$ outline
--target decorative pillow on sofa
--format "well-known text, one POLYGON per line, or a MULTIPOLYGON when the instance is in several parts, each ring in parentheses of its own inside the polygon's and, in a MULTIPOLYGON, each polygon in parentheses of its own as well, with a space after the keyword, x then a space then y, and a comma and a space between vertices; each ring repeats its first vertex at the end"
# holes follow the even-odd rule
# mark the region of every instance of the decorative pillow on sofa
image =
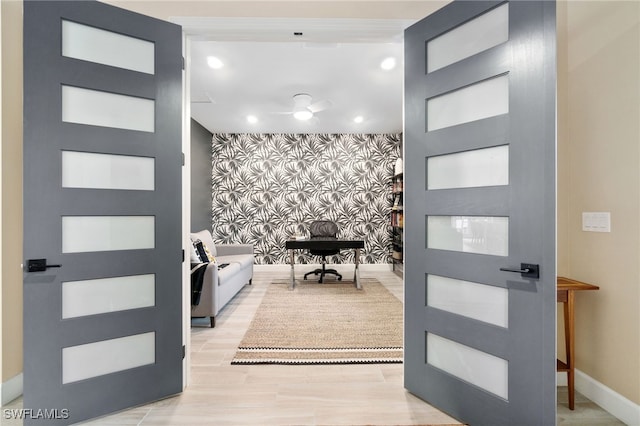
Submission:
POLYGON ((212 254, 208 246, 203 243, 202 244, 209 262, 216 262, 216 260, 214 256, 212 254))
POLYGON ((204 243, 200 239, 196 239, 193 243, 194 250, 200 262, 205 263, 215 262, 215 258, 212 256, 210 251, 204 243))
POLYGON ((202 262, 198 253, 195 246, 195 242, 192 241, 190 258, 190 262, 193 263, 202 263, 202 262))

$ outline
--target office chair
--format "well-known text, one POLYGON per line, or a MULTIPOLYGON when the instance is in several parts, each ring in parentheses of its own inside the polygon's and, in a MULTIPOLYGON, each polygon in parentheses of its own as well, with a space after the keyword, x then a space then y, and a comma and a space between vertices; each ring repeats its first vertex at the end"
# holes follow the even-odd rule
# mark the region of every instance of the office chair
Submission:
MULTIPOLYGON (((310 239, 337 239, 338 227, 333 221, 321 220, 312 222, 309 229, 310 231, 310 239)), ((342 280, 342 275, 334 269, 326 269, 326 256, 334 255, 339 253, 339 249, 324 250, 318 249, 309 249, 310 255, 321 256, 322 260, 322 268, 316 269, 305 274, 303 279, 306 280, 309 274, 320 275, 319 283, 322 283, 325 274, 332 274, 336 275, 338 280, 342 280)))

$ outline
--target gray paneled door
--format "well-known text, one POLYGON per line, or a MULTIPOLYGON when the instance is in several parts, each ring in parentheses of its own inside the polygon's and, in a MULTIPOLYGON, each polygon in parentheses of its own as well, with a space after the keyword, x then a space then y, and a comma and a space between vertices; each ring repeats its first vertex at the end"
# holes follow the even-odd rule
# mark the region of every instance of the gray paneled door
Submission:
POLYGON ((24 1, 24 395, 25 424, 69 424, 182 392, 183 350, 182 344, 181 229, 182 36, 181 27, 93 1, 24 1))
POLYGON ((405 260, 405 384, 407 389, 456 418, 471 425, 554 425, 556 420, 556 372, 555 158, 556 146, 555 123, 555 1, 455 1, 405 31, 405 260))

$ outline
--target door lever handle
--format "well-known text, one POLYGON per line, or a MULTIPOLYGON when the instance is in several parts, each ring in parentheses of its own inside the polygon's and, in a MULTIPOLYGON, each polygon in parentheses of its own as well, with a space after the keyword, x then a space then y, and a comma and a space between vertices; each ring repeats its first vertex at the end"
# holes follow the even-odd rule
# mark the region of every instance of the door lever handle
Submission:
POLYGON ((56 264, 48 265, 46 259, 29 259, 27 263, 27 272, 41 272, 46 271, 47 268, 59 268, 63 265, 56 264))
POLYGON ((521 263, 520 268, 514 267, 508 267, 500 268, 501 271, 520 273, 523 278, 532 278, 539 279, 539 265, 535 264, 521 263))
POLYGON ((532 272, 531 271, 531 269, 529 268, 520 269, 512 268, 500 268, 501 271, 512 272, 520 273, 524 274, 532 272))

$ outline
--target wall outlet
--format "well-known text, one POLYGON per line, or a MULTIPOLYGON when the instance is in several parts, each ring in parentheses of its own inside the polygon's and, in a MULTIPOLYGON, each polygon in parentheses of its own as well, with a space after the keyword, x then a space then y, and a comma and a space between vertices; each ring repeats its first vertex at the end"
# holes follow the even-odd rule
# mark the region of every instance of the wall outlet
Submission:
POLYGON ((582 230, 589 232, 611 232, 611 225, 610 212, 582 212, 582 230))

